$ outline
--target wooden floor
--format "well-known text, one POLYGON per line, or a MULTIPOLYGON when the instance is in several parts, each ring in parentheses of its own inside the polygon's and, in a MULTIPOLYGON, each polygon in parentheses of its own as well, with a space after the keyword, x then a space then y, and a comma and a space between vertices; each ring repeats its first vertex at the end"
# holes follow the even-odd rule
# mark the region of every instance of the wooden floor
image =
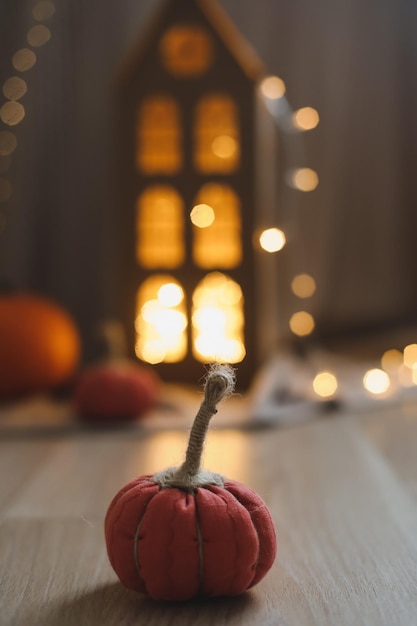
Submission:
POLYGON ((205 466, 252 486, 267 501, 276 524, 279 546, 277 561, 265 579, 250 592, 239 597, 174 604, 157 603, 122 588, 108 563, 103 538, 103 518, 111 498, 122 485, 137 475, 154 471, 181 461, 186 442, 185 432, 157 432, 144 435, 139 432, 67 432, 47 435, 3 434, 0 443, 0 595, 0 626, 94 626, 163 625, 340 626, 412 626, 417 624, 417 406, 386 408, 382 403, 377 410, 361 416, 337 414, 291 428, 253 431, 211 430, 206 448, 205 466))

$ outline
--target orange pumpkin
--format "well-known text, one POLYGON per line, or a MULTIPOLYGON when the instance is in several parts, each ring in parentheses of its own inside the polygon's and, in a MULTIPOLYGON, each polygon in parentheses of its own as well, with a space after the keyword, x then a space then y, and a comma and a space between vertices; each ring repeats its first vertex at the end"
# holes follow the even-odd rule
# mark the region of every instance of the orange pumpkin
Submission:
POLYGON ((78 364, 80 355, 80 337, 74 321, 65 310, 45 297, 24 293, 0 294, 0 397, 46 390, 65 383, 73 374, 78 364))

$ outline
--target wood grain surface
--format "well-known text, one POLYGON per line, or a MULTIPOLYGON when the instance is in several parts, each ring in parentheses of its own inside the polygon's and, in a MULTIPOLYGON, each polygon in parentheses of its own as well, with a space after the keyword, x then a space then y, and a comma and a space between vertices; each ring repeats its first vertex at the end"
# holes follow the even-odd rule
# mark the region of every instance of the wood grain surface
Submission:
POLYGON ((186 442, 186 432, 159 432, 145 435, 129 432, 75 432, 36 437, 22 433, 0 439, 0 626, 105 626, 164 625, 343 626, 412 626, 417 623, 417 406, 385 409, 383 403, 379 409, 365 415, 338 414, 291 428, 244 432, 236 430, 211 430, 206 447, 205 466, 245 483, 259 492, 271 509, 277 530, 279 545, 278 558, 266 578, 251 591, 239 597, 178 603, 157 603, 121 587, 108 562, 103 538, 103 518, 113 494, 135 475, 151 472, 181 461, 186 442))

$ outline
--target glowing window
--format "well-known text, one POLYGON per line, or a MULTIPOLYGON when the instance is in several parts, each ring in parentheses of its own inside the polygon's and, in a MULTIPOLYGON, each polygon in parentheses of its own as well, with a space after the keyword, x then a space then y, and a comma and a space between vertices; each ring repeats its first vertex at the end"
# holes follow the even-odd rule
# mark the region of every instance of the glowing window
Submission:
POLYGON ((196 168, 203 173, 220 173, 227 174, 236 170, 239 164, 240 154, 240 146, 238 113, 234 101, 227 95, 213 95, 203 97, 196 106, 195 125, 195 142, 194 163, 196 168))
POLYGON ((190 78, 199 76, 205 72, 212 63, 213 57, 213 47, 211 38, 206 31, 197 26, 179 25, 171 28, 166 32, 161 41, 160 46, 160 52, 162 61, 166 69, 172 74, 179 77, 190 78))
POLYGON ((183 289, 179 282, 170 275, 159 274, 148 278, 141 286, 138 291, 135 323, 136 337, 135 351, 138 358, 149 363, 172 362, 178 362, 184 359, 187 351, 187 322, 185 297, 183 289))
POLYGON ((213 183, 208 183, 201 188, 196 198, 195 205, 206 205, 212 208, 214 215, 214 220, 205 228, 193 226, 193 259, 196 265, 204 269, 222 268, 229 269, 236 267, 240 264, 242 257, 241 226, 240 204, 238 196, 229 186, 213 183))
POLYGON ((228 276, 218 272, 211 272, 197 286, 193 295, 192 320, 193 350, 194 357, 201 362, 213 361, 220 362, 237 363, 243 360, 245 356, 244 333, 244 317, 243 308, 244 300, 240 286, 228 276))
POLYGON ((139 170, 147 174, 173 174, 179 171, 182 164, 181 141, 181 129, 179 108, 174 99, 168 96, 154 96, 146 99, 141 105, 138 112, 137 129, 137 143, 136 164, 139 170))
POLYGON ((149 269, 163 268, 172 269, 179 267, 183 263, 185 254, 184 239, 184 226, 183 203, 181 197, 172 187, 165 185, 151 186, 143 192, 137 201, 137 236, 136 255, 138 263, 143 267, 149 269))

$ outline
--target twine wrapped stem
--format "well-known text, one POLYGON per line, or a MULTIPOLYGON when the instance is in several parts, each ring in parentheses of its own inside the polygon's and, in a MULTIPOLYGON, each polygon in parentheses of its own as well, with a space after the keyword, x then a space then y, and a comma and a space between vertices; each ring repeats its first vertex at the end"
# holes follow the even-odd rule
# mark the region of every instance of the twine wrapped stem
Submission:
POLYGON ((221 476, 201 469, 201 459, 206 435, 211 418, 217 411, 216 405, 224 398, 231 395, 234 391, 235 377, 233 369, 226 365, 215 364, 210 369, 206 378, 204 392, 204 397, 194 421, 190 434, 184 462, 179 468, 170 468, 154 475, 153 480, 163 487, 176 487, 191 490, 204 484, 215 484, 223 486, 223 480, 221 476))

